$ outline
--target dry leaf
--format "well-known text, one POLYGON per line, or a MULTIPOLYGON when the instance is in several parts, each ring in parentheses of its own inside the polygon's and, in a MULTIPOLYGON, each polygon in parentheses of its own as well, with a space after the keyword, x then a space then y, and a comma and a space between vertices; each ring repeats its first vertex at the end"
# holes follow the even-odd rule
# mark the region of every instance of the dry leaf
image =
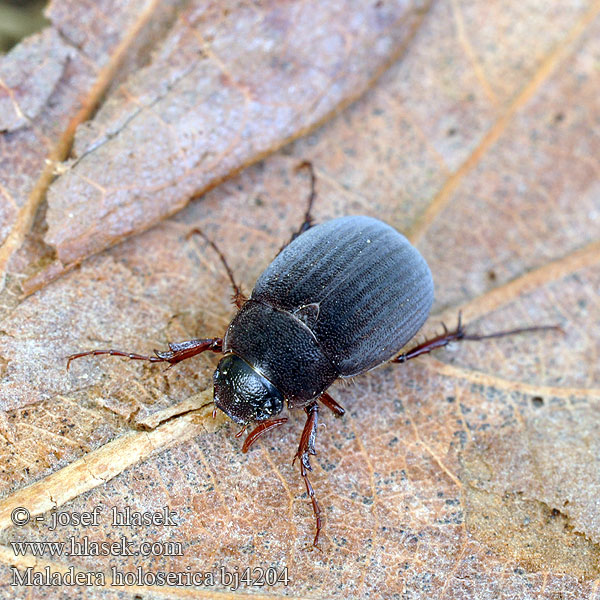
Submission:
POLYGON ((0 216, 0 272, 5 276, 9 260, 22 243, 32 224, 36 211, 42 202, 60 161, 65 159, 71 146, 76 127, 90 117, 110 85, 145 63, 148 43, 164 34, 171 24, 184 0, 131 0, 127 2, 100 0, 90 5, 59 0, 48 5, 47 14, 54 24, 40 34, 25 41, 1 60, 0 72, 0 131, 5 132, 2 138, 1 160, 2 178, 0 189, 2 204, 0 216))
MULTIPOLYGON (((599 469, 600 240, 599 125, 600 4, 474 3, 444 0, 435 3, 406 53, 361 100, 315 131, 228 180, 160 225, 95 256, 27 299, 18 298, 19 283, 53 256, 43 243, 44 213, 13 260, 2 299, 3 315, 0 326, 3 498, 0 502, 2 584, 11 585, 12 566, 106 573, 107 587, 76 588, 83 597, 114 597, 115 591, 152 598, 258 593, 258 597, 597 598, 600 519, 598 511, 599 469), (422 334, 434 333, 441 319, 452 325, 460 308, 472 330, 487 332, 522 325, 560 323, 565 331, 458 345, 402 365, 388 365, 330 392, 348 411, 342 420, 323 414, 312 479, 325 513, 323 553, 306 551, 315 522, 292 457, 304 422, 300 413, 243 455, 232 424, 221 417, 212 421, 209 408, 189 413, 210 399, 211 378, 218 356, 202 356, 169 369, 112 358, 80 359, 66 374, 64 356, 81 349, 115 346, 147 353, 169 341, 222 334, 233 313, 227 279, 212 250, 199 240, 185 238, 191 227, 199 226, 218 242, 247 290, 301 220, 310 181, 294 167, 309 158, 318 175, 317 221, 345 214, 370 214, 406 231, 429 261, 436 285, 436 305, 422 334), (225 586, 157 587, 141 580, 136 586, 110 587, 111 564, 120 572, 222 572, 257 567, 288 571, 289 584, 229 591, 225 586), (145 541, 181 543, 182 556, 16 557, 11 542, 29 540, 118 541, 122 534, 137 545, 145 541), (110 524, 111 507, 157 512, 165 505, 177 513, 178 525, 120 529, 110 524), (103 507, 98 526, 67 525, 49 533, 53 509, 80 513, 103 507), (44 520, 21 527, 11 525, 11 510, 22 505, 44 520)), ((113 87, 91 129, 106 132, 103 117, 118 108, 123 88, 113 87)), ((208 182, 172 193, 182 205, 208 182)), ((118 126, 101 148, 126 146, 118 126)), ((52 195, 85 164, 83 160, 53 185, 52 195)), ((72 590, 51 588, 27 593, 55 597, 72 590)), ((176 20, 162 40, 191 22, 176 20)), ((78 202, 77 191, 65 187, 65 202, 78 202)), ((157 167, 156 182, 168 180, 170 171, 157 167)), ((136 62, 122 57, 120 65, 134 72, 136 62)), ((77 149, 91 159, 88 141, 77 149)))
POLYGON ((79 131, 73 148, 75 158, 68 171, 49 188, 46 241, 55 248, 58 261, 29 285, 34 288, 38 279, 45 279, 130 235, 143 230, 181 209, 189 201, 245 166, 270 153, 311 128, 359 96, 398 55, 422 14, 419 2, 361 3, 341 0, 337 2, 267 2, 262 4, 229 2, 208 6, 201 2, 184 11, 164 39, 156 45, 151 64, 135 73, 104 105, 90 126, 79 131))

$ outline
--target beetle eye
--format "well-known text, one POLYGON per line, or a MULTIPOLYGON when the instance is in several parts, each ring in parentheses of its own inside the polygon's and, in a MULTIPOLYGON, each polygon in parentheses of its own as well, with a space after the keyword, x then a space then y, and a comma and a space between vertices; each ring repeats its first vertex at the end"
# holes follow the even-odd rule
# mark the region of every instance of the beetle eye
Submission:
POLYGON ((262 414, 259 420, 263 420, 273 415, 274 414, 278 414, 283 408, 283 403, 280 397, 276 396, 271 396, 266 399, 261 410, 262 414))

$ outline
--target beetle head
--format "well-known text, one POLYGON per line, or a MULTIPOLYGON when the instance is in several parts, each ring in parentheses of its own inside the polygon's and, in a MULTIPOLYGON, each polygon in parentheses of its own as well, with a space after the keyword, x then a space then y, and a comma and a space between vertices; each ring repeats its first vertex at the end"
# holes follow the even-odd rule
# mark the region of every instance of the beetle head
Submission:
POLYGON ((221 358, 213 377, 214 387, 214 401, 217 407, 238 424, 245 425, 252 421, 263 421, 280 412, 283 408, 283 397, 276 387, 241 358, 233 353, 221 358))

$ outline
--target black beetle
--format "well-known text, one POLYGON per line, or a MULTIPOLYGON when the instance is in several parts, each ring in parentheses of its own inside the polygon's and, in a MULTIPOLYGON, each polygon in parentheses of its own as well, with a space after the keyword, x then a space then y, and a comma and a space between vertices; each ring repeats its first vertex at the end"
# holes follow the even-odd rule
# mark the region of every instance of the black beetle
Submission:
POLYGON ((147 356, 116 350, 92 350, 68 356, 67 368, 72 360, 83 356, 107 354, 154 362, 176 363, 208 350, 224 354, 214 373, 214 405, 243 427, 238 436, 254 421, 259 425, 248 435, 243 446, 244 453, 261 434, 286 422, 287 418, 272 418, 282 411, 286 402, 289 409, 304 408, 307 419, 294 460, 299 457, 301 471, 316 519, 316 533, 312 544, 317 547, 322 524, 321 510, 308 477, 310 455, 314 455, 319 401, 340 417, 345 411, 326 391, 335 380, 359 375, 389 361, 401 363, 457 340, 479 340, 556 327, 552 326, 530 327, 484 335, 467 335, 459 319, 457 328, 426 341, 400 356, 399 351, 412 339, 428 317, 433 300, 433 281, 429 267, 417 249, 402 235, 385 223, 367 216, 341 217, 313 227, 310 212, 315 195, 315 176, 310 163, 302 163, 299 167, 309 167, 311 176, 311 193, 303 225, 258 279, 249 299, 243 295, 223 255, 213 242, 205 238, 219 255, 234 289, 233 299, 239 310, 229 325, 224 338, 198 339, 169 344, 169 352, 155 351, 156 356, 147 356))

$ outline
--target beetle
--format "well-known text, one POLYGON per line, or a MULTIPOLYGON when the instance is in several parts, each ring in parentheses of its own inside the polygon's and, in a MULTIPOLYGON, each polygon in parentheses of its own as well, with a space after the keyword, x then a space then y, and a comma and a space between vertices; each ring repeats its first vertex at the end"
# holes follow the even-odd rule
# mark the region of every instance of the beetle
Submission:
POLYGON ((483 335, 467 334, 459 316, 457 328, 425 341, 404 353, 399 353, 421 328, 428 316, 433 302, 434 286, 430 269, 418 250, 397 230, 377 219, 365 216, 345 216, 313 226, 311 212, 315 195, 315 175, 311 163, 303 162, 297 168, 309 168, 311 189, 303 224, 258 279, 249 298, 244 295, 220 249, 197 228, 189 233, 201 235, 219 256, 233 287, 233 300, 238 309, 223 338, 196 339, 169 344, 169 351, 155 351, 154 357, 112 349, 80 352, 67 357, 67 370, 72 360, 85 356, 106 354, 153 362, 167 362, 170 366, 206 351, 224 354, 213 375, 215 415, 218 408, 243 427, 237 435, 243 434, 251 423, 257 424, 245 440, 241 451, 246 452, 262 434, 287 422, 287 417, 277 417, 287 404, 287 409, 303 409, 307 417, 294 460, 299 459, 301 473, 317 524, 312 546, 317 547, 323 524, 322 512, 308 475, 311 470, 310 456, 314 454, 320 403, 341 417, 345 411, 326 391, 337 379, 355 377, 387 362, 402 363, 458 340, 480 340, 558 327, 554 326, 529 327, 483 335))

